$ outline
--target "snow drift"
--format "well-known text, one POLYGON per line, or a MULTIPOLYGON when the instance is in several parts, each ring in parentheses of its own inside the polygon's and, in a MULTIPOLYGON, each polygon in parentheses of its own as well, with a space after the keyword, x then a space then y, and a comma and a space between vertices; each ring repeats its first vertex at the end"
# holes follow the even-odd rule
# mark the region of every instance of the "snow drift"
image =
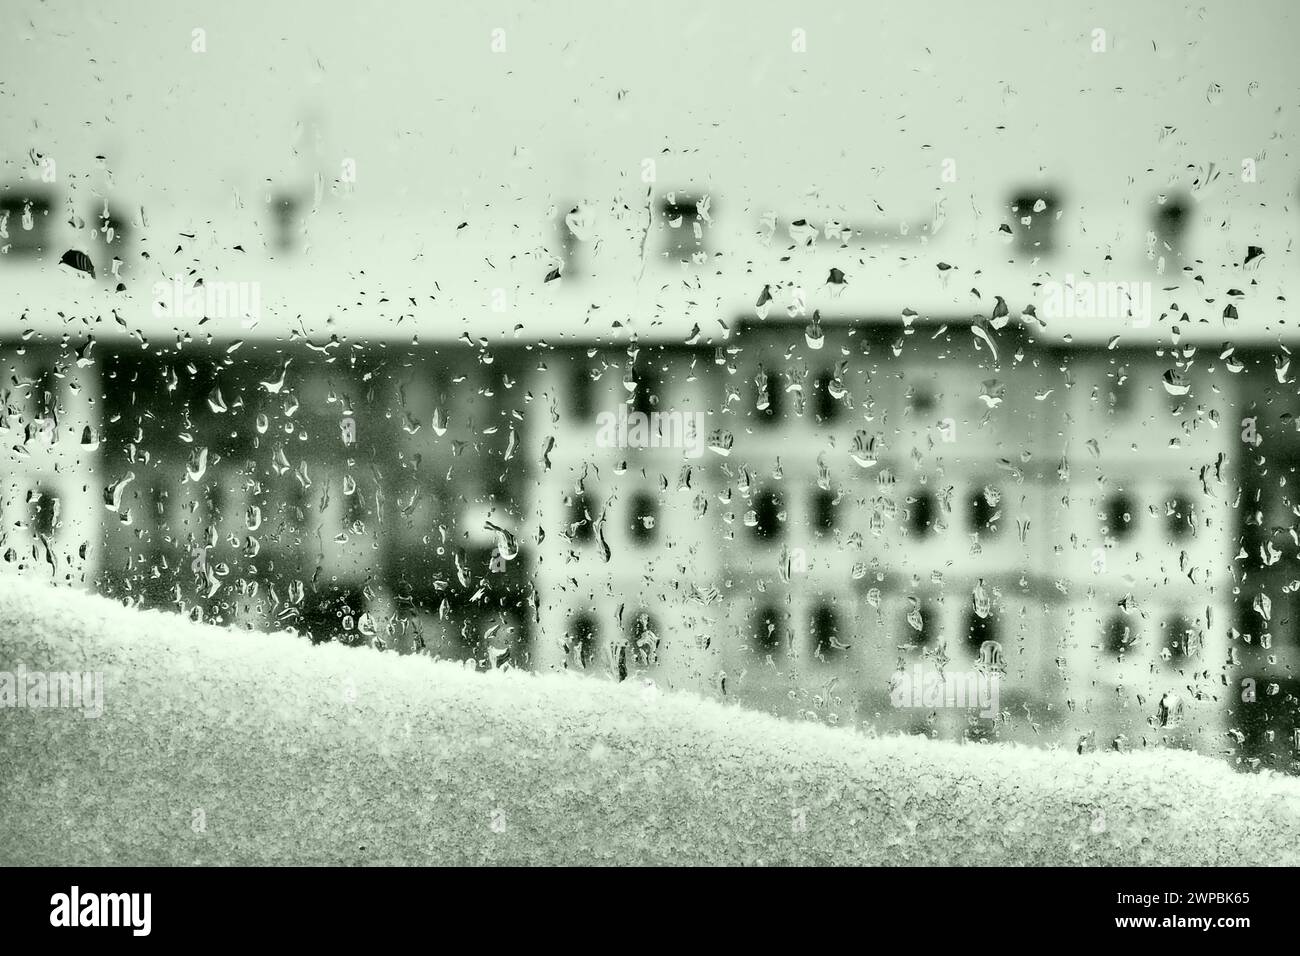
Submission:
POLYGON ((569 675, 470 672, 449 663, 196 625, 174 615, 137 612, 105 600, 0 574, 0 670, 103 672, 103 713, 95 718, 68 706, 0 708, 0 864, 324 864, 577 863, 910 864, 1295 864, 1300 856, 1300 781, 1268 774, 1242 775, 1213 760, 1181 752, 1079 755, 990 745, 946 745, 915 738, 872 739, 848 730, 792 723, 693 697, 569 675))

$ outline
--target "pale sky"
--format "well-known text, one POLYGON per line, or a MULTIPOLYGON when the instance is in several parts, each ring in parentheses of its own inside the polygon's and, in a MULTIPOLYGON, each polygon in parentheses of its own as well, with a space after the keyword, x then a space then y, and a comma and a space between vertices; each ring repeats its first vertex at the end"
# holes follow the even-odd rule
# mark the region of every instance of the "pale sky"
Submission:
MULTIPOLYGON (((344 161, 356 163, 356 187, 313 225, 311 257, 327 284, 349 269, 410 283, 428 277, 396 269, 452 242, 466 254, 452 273, 483 269, 473 302, 498 279, 487 272, 529 263, 507 286, 525 290, 555 244, 554 215, 583 198, 602 211, 603 254, 611 261, 637 247, 644 214, 643 162, 655 160, 658 190, 679 186, 710 193, 729 240, 716 243, 742 261, 763 214, 895 229, 900 221, 928 221, 941 198, 951 241, 963 241, 966 269, 996 272, 999 251, 978 245, 1006 218, 1006 196, 1020 184, 1050 183, 1067 204, 1071 237, 1088 236, 1077 266, 1097 267, 1104 254, 1137 259, 1156 195, 1195 192, 1202 258, 1235 256, 1242 237, 1269 223, 1271 267, 1289 246, 1295 215, 1298 6, 1289 0, 1196 5, 1119 2, 1055 5, 1038 2, 826 3, 428 3, 188 2, 146 0, 119 5, 11 2, 0 5, 0 177, 38 176, 28 151, 56 158, 65 193, 122 195, 176 229, 214 232, 209 265, 221 268, 219 249, 258 241, 271 188, 309 191, 315 174, 333 183, 344 161), (1258 160, 1258 182, 1243 185, 1238 171, 1245 156, 1258 160), (939 181, 944 159, 953 160, 956 182, 939 181), (1226 220, 1234 237, 1216 245, 1226 220)), ((354 294, 341 286, 325 295, 331 302, 354 294)))

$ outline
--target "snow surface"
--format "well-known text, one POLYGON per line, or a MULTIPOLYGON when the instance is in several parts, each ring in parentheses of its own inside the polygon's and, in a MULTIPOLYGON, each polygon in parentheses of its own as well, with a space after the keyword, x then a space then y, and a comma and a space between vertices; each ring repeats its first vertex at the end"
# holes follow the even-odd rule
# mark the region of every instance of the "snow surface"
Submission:
POLYGON ((131 610, 103 599, 0 574, 0 670, 104 671, 104 715, 92 720, 71 709, 0 708, 0 864, 704 863, 957 864, 1295 864, 1300 861, 1300 781, 1266 773, 1245 775, 1209 758, 1174 751, 1079 755, 1006 746, 942 744, 918 738, 870 738, 850 730, 791 722, 702 699, 578 676, 471 672, 449 663, 197 625, 175 615, 131 610))

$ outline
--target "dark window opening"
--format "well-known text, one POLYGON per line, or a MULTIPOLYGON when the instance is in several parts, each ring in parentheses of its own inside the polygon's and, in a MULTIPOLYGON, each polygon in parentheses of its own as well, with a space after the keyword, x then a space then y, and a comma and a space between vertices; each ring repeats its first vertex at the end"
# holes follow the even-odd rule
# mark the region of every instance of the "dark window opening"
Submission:
POLYGON ((287 252, 297 247, 302 223, 302 202, 297 198, 283 193, 271 200, 272 227, 273 245, 278 251, 287 252))
POLYGON ((907 642, 917 647, 927 646, 932 643, 937 634, 937 611, 934 605, 928 602, 923 602, 905 612, 903 624, 903 633, 907 635, 907 642))
POLYGON ((166 500, 168 495, 161 485, 151 485, 146 492, 148 504, 147 512, 156 518, 160 524, 166 513, 166 500))
POLYGON ((835 377, 829 372, 824 372, 815 379, 813 391, 813 400, 814 412, 818 420, 827 422, 835 420, 838 416, 841 409, 841 403, 831 393, 831 387, 835 377))
POLYGON ((1136 513, 1131 500, 1126 494, 1117 494, 1108 499, 1106 505, 1105 518, 1110 534, 1120 540, 1128 538, 1136 529, 1136 513))
POLYGON ((110 260, 103 263, 103 274, 112 278, 113 270, 112 258, 124 259, 124 250, 130 236, 130 226, 121 216, 114 206, 100 202, 91 209, 87 221, 93 225, 92 239, 97 243, 102 243, 110 260))
POLYGON ((1186 497, 1179 495, 1170 502, 1166 509, 1166 525, 1169 536, 1176 540, 1182 540, 1189 536, 1193 530, 1192 523, 1194 519, 1193 505, 1186 497))
POLYGON ((970 530, 980 532, 991 532, 994 527, 989 524, 998 513, 998 508, 990 502, 986 492, 982 489, 971 494, 969 501, 969 520, 970 530))
POLYGON ((633 410, 647 416, 658 406, 657 383, 654 376, 646 370, 640 369, 633 371, 633 380, 635 384, 635 390, 632 397, 632 404, 633 410))
POLYGON ((834 492, 819 488, 813 496, 813 527, 816 534, 823 535, 833 530, 836 524, 837 510, 837 497, 834 492))
POLYGON ((668 259, 683 262, 691 262, 693 256, 706 251, 705 240, 705 225, 695 198, 684 194, 674 193, 667 196, 659 203, 666 238, 665 252, 668 259))
POLYGON ((594 539, 593 504, 590 494, 583 493, 569 497, 566 503, 568 507, 568 528, 572 540, 582 543, 588 542, 594 539))
POLYGON ((35 493, 32 505, 32 526, 34 534, 38 537, 52 538, 57 523, 60 507, 60 502, 58 497, 43 489, 35 493))
POLYGON ((354 490, 352 494, 345 496, 344 522, 349 529, 360 522, 364 522, 366 511, 363 497, 359 490, 354 490))
POLYGON ((37 421, 57 421, 58 388, 56 375, 51 368, 43 368, 38 375, 34 389, 35 413, 37 421))
POLYGON ((290 484, 288 497, 290 506, 296 514, 294 519, 299 527, 304 526, 309 516, 311 506, 309 489, 300 482, 295 481, 290 484))
POLYGON ((8 239, 4 242, 10 247, 7 255, 19 257, 37 257, 48 248, 51 201, 47 197, 39 195, 7 194, 0 196, 0 220, 7 218, 8 239), (24 228, 29 219, 32 228, 24 228))
POLYGON ((784 394, 781 387, 779 374, 765 372, 761 368, 754 381, 756 399, 755 406, 759 420, 765 424, 774 424, 781 418, 784 394))
POLYGON ((581 277, 585 266, 583 244, 569 223, 569 217, 573 217, 577 226, 582 214, 581 206, 573 206, 566 212, 561 211, 558 217, 557 226, 562 253, 562 274, 565 279, 571 282, 581 277))
POLYGON ((345 643, 360 643, 364 638, 357 626, 357 620, 366 608, 365 596, 360 589, 333 588, 311 603, 299 621, 299 629, 308 634, 313 644, 335 640, 345 643))
POLYGON ((919 413, 927 413, 933 410, 936 404, 936 398, 932 389, 927 385, 911 385, 908 389, 906 396, 909 408, 913 411, 919 413))
POLYGON ((1126 369, 1122 369, 1115 373, 1114 380, 1109 390, 1109 399, 1112 410, 1116 413, 1121 414, 1130 412, 1133 408, 1135 403, 1135 391, 1132 380, 1126 369))
POLYGON ((1013 196, 1010 205, 1010 210, 1013 220, 1011 224, 1016 241, 1017 251, 1024 256, 1039 256, 1051 253, 1054 249, 1056 216, 1061 207, 1058 199, 1051 192, 1027 191, 1013 196))
POLYGON ((1180 658, 1192 656, 1194 649, 1195 634, 1191 625, 1186 618, 1180 615, 1173 615, 1164 622, 1165 638, 1165 652, 1162 656, 1168 663, 1176 664, 1180 658))
POLYGON ((1181 252, 1183 239, 1190 219, 1188 206, 1181 199, 1169 198, 1162 203, 1157 204, 1153 218, 1153 230, 1157 241, 1156 255, 1159 256, 1167 252, 1177 254, 1181 252))
POLYGON ((633 496, 629 507, 630 517, 630 533, 633 540, 644 544, 652 541, 657 537, 658 527, 657 523, 659 506, 658 500, 651 494, 644 492, 639 492, 633 496))
POLYGON ((212 521, 216 521, 224 517, 228 496, 226 488, 217 480, 203 488, 202 495, 206 513, 212 521))
POLYGON ((986 642, 998 640, 996 623, 991 615, 981 616, 971 607, 966 614, 965 640, 968 646, 972 651, 978 653, 986 642))
POLYGON ((570 386, 570 407, 576 419, 585 419, 590 417, 592 413, 592 396, 595 383, 592 378, 590 369, 582 365, 576 365, 572 371, 570 386))
POLYGON ((571 661, 576 660, 577 665, 584 670, 589 667, 595 657, 598 639, 598 627, 591 615, 581 614, 574 618, 565 636, 565 647, 566 657, 571 661))
POLYGON ((908 515, 908 526, 912 534, 919 536, 926 536, 933 530, 936 511, 935 497, 929 491, 922 491, 909 502, 908 515))
POLYGON ((780 496, 775 491, 765 490, 758 495, 755 504, 755 523, 753 529, 755 537, 767 540, 778 538, 782 532, 780 515, 782 504, 780 496))
POLYGON ((1121 655, 1132 645, 1134 638, 1129 622, 1124 616, 1118 614, 1111 617, 1106 626, 1104 638, 1106 652, 1112 655, 1121 655))
POLYGON ((836 656, 844 650, 839 639, 839 617, 831 606, 822 603, 813 612, 810 623, 810 634, 812 646, 817 657, 828 659, 836 656))

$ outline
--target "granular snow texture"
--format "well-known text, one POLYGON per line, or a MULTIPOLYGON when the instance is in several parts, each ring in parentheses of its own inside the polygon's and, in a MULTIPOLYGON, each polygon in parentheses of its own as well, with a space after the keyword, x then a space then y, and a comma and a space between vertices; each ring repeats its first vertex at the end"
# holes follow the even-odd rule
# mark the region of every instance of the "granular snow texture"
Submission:
POLYGON ((1004 746, 943 744, 916 738, 870 738, 850 730, 795 723, 690 696, 571 675, 483 674, 421 658, 196 625, 174 615, 130 610, 107 600, 0 575, 0 670, 105 672, 104 714, 95 720, 74 709, 0 709, 0 864, 688 864, 1293 864, 1300 855, 1300 782, 1269 774, 1244 775, 1208 758, 1173 751, 1079 755, 1004 746))

